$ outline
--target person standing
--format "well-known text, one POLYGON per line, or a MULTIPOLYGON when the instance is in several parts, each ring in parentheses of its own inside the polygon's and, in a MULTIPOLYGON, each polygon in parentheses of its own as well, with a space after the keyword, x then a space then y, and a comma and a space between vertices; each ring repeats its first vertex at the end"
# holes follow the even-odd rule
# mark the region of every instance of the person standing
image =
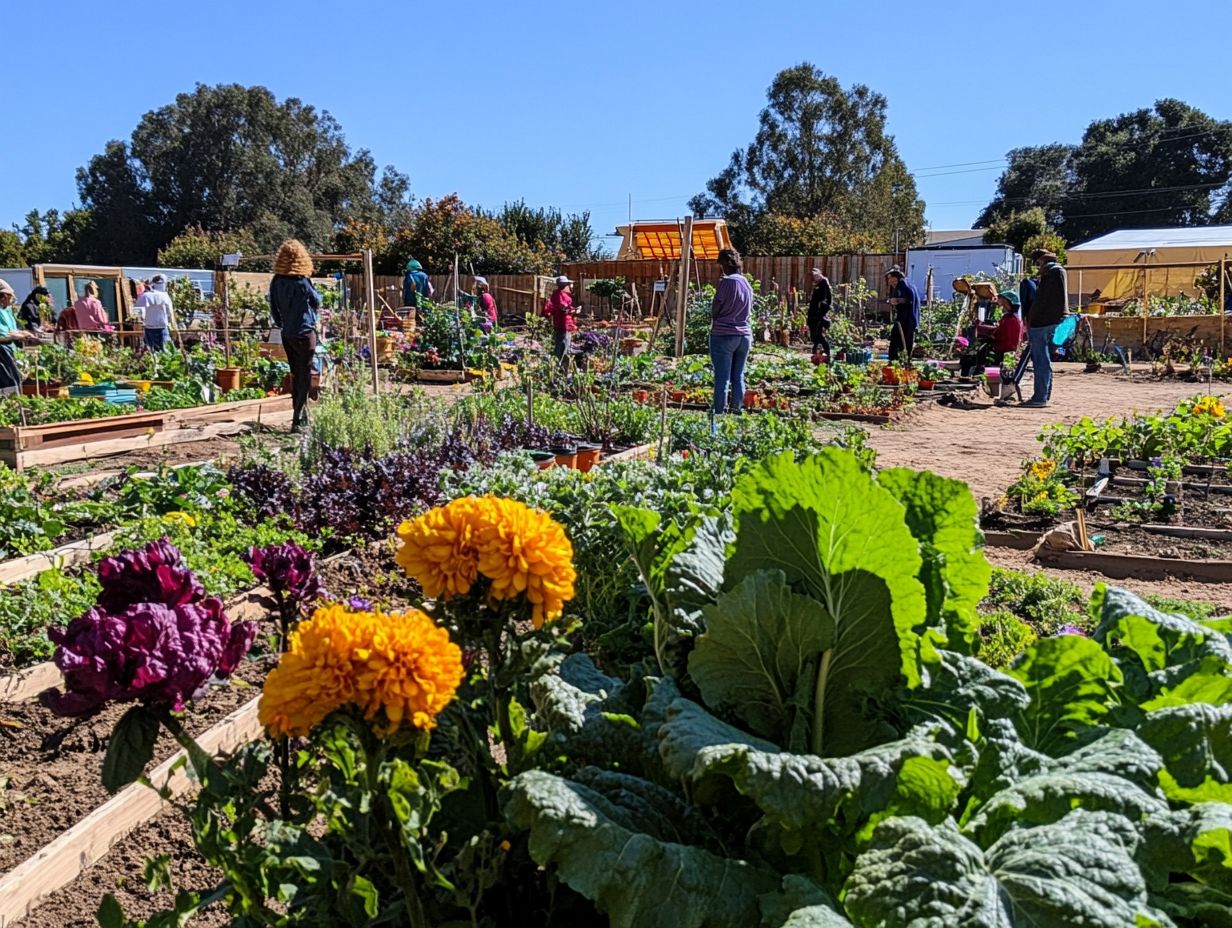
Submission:
POLYGON ((422 305, 422 301, 433 296, 434 290, 430 281, 420 262, 413 258, 408 260, 403 281, 403 305, 418 308, 422 305))
POLYGON ((1038 284, 1037 279, 1028 275, 1021 280, 1019 287, 1019 304, 1023 319, 1028 318, 1038 290, 1038 284))
POLYGON ((745 390, 744 370, 752 344, 751 317, 754 303, 752 287, 743 275, 740 255, 734 249, 726 248, 719 251, 717 261, 723 273, 711 305, 712 322, 709 343, 714 379, 712 411, 715 416, 726 412, 739 413, 742 409, 745 390))
POLYGON ((84 295, 73 304, 74 315, 77 326, 81 331, 92 332, 104 332, 110 323, 106 310, 98 297, 98 287, 94 281, 88 281, 84 289, 84 295))
POLYGON ((828 331, 830 327, 829 314, 831 310, 833 297, 831 284, 819 268, 813 268, 811 272, 814 286, 810 296, 807 317, 807 323, 813 345, 813 354, 815 355, 822 351, 829 357, 831 349, 828 339, 828 331))
POLYGON ((892 267, 887 273, 885 278, 890 288, 890 297, 887 302, 895 308, 895 319, 890 339, 888 355, 891 362, 898 360, 901 354, 904 361, 909 364, 913 350, 915 334, 919 324, 921 300, 917 290, 905 277, 900 268, 892 267))
POLYGON ((1038 248, 1030 257, 1039 269, 1038 288, 1027 320, 1034 389, 1031 397, 1022 407, 1041 408, 1048 406, 1051 397, 1053 376, 1051 359, 1052 337, 1068 311, 1067 275, 1054 253, 1038 248))
POLYGON ((166 280, 162 274, 157 274, 151 278, 149 289, 145 289, 137 301, 135 308, 140 311, 143 327, 143 342, 151 352, 163 352, 169 337, 169 327, 174 323, 174 308, 172 299, 166 291, 166 280))
POLYGON ((16 393, 20 391, 22 379, 13 348, 14 344, 37 341, 37 336, 20 328, 17 323, 13 310, 16 300, 15 292, 7 282, 0 278, 0 396, 16 393))
POLYGON ((551 318, 553 327, 553 354, 563 368, 567 368, 573 332, 577 330, 575 319, 576 312, 572 302, 571 287, 573 283, 566 275, 561 275, 556 278, 556 290, 545 302, 541 315, 551 318))
POLYGON ((24 300, 18 312, 18 320, 28 332, 38 332, 44 325, 41 309, 45 300, 47 307, 52 307, 52 302, 49 290, 43 286, 36 286, 24 300))
POLYGON ((282 342, 290 368, 293 405, 292 432, 298 432, 307 426, 307 406, 311 383, 313 361, 317 345, 316 329, 321 301, 310 280, 313 270, 311 256, 300 241, 292 239, 282 242, 275 259, 269 296, 272 321, 281 328, 282 342))
POLYGON ((474 279, 476 294, 476 310, 479 324, 484 332, 490 332, 496 325, 498 318, 498 311, 496 303, 490 292, 489 282, 483 276, 478 276, 474 279))

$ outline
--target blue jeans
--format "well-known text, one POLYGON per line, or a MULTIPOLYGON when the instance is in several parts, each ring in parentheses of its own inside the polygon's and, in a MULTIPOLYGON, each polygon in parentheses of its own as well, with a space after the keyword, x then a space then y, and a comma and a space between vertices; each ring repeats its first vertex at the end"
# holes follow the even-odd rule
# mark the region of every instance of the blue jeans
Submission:
POLYGON ((1047 403, 1050 399, 1053 379, 1051 357, 1052 337, 1058 325, 1029 327, 1028 334, 1034 385, 1033 394, 1029 401, 1047 403))
POLYGON ((746 361, 752 345, 752 337, 741 335, 712 335, 710 337, 710 353, 714 371, 713 413, 720 414, 727 411, 741 412, 745 390, 744 371, 746 361), (728 398, 730 384, 730 403, 728 398))
POLYGON ((164 348, 169 335, 168 328, 161 328, 145 329, 143 333, 143 341, 150 351, 155 352, 161 352, 164 348))

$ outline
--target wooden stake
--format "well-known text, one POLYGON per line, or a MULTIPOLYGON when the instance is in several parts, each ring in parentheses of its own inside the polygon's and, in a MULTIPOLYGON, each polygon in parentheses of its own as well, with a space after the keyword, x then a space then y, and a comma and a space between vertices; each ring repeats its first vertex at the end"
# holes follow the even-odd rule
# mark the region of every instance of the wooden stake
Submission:
POLYGON ((1094 549, 1089 540, 1084 511, 1080 508, 1075 510, 1078 538, 1082 551, 1090 551, 1094 549))
POLYGON ((682 357, 684 353, 690 259, 692 254, 692 238, 693 216, 687 216, 684 221, 683 230, 681 234, 681 256, 678 283, 678 293, 676 311, 675 357, 682 357))
POLYGON ((379 375, 376 340, 376 310, 375 289, 373 271, 373 253, 371 249, 365 249, 363 253, 363 263, 365 282, 365 295, 367 303, 368 343, 370 358, 372 387, 375 394, 379 394, 379 375))

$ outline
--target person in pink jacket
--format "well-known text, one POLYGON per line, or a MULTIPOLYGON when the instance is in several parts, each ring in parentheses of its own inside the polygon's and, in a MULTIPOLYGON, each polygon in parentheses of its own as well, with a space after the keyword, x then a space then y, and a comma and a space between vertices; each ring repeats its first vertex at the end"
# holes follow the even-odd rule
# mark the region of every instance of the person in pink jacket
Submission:
POLYGON ((98 298, 98 286, 91 280, 85 287, 84 296, 77 300, 73 305, 78 328, 83 331, 105 331, 110 322, 105 308, 98 298))

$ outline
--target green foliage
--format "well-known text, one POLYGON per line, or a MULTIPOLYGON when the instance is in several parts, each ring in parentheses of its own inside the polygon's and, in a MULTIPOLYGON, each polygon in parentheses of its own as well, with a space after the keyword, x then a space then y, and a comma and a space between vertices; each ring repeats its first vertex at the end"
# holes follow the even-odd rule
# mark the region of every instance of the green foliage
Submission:
MULTIPOLYGON (((165 246, 158 251, 157 261, 159 267, 213 269, 217 266, 222 255, 239 252, 248 255, 260 254, 261 250, 254 237, 248 231, 223 232, 207 231, 199 225, 192 225, 180 232, 165 246)), ((264 270, 268 268, 251 265, 248 270, 264 270)))
POLYGON ((1071 582, 1049 578, 1045 573, 993 567, 987 594, 982 605, 993 612, 1005 610, 1026 624, 1035 635, 1045 637, 1055 635, 1065 626, 1073 626, 1090 631, 1094 626, 1083 609, 1085 600, 1079 587, 1071 582))
POLYGON ((39 573, 35 578, 0 588, 0 664, 11 669, 19 669, 50 658, 54 649, 46 637, 46 629, 51 626, 61 626, 93 606, 99 589, 97 581, 92 574, 70 574, 58 567, 39 573))
POLYGON ((333 117, 293 98, 280 102, 264 87, 198 84, 192 91, 143 116, 128 142, 112 141, 78 173, 80 200, 91 213, 82 251, 103 264, 154 264, 158 252, 186 229, 243 230, 260 246, 252 253, 272 253, 282 239, 295 236, 319 251, 329 244, 335 226, 350 217, 380 214, 374 182, 375 166, 368 152, 352 153, 333 117))
POLYGON ((984 241, 989 244, 1009 244, 1018 252, 1029 256, 1031 250, 1024 250, 1027 242, 1050 231, 1044 209, 1040 205, 1021 211, 1013 211, 996 217, 989 225, 984 236, 984 241))
POLYGON ((885 251, 894 246, 897 231, 900 246, 915 242, 923 232, 923 204, 917 195, 914 181, 897 151, 892 137, 885 132, 886 100, 861 84, 848 89, 807 62, 777 73, 768 91, 768 106, 760 113, 758 134, 746 149, 734 151, 728 167, 707 183, 707 191, 689 202, 695 216, 726 216, 737 248, 745 252, 757 242, 761 224, 767 217, 839 223, 846 235, 868 236, 885 251))
POLYGON ((369 450, 378 456, 388 453, 409 437, 425 420, 425 414, 411 398, 389 393, 372 394, 357 384, 342 387, 339 391, 325 394, 314 407, 309 423, 309 435, 304 447, 305 460, 314 460, 327 448, 346 448, 358 451, 369 450))
POLYGON ((1232 201, 1222 188, 1232 167, 1232 126, 1176 99, 1161 99, 1151 107, 1091 122, 1078 145, 1059 144, 1010 150, 1007 168, 999 180, 996 195, 977 220, 977 226, 989 226, 1016 211, 1041 207, 1049 223, 1068 241, 1083 241, 1115 229, 1140 227, 1146 210, 1153 226, 1178 227, 1227 222, 1232 215, 1232 201))

